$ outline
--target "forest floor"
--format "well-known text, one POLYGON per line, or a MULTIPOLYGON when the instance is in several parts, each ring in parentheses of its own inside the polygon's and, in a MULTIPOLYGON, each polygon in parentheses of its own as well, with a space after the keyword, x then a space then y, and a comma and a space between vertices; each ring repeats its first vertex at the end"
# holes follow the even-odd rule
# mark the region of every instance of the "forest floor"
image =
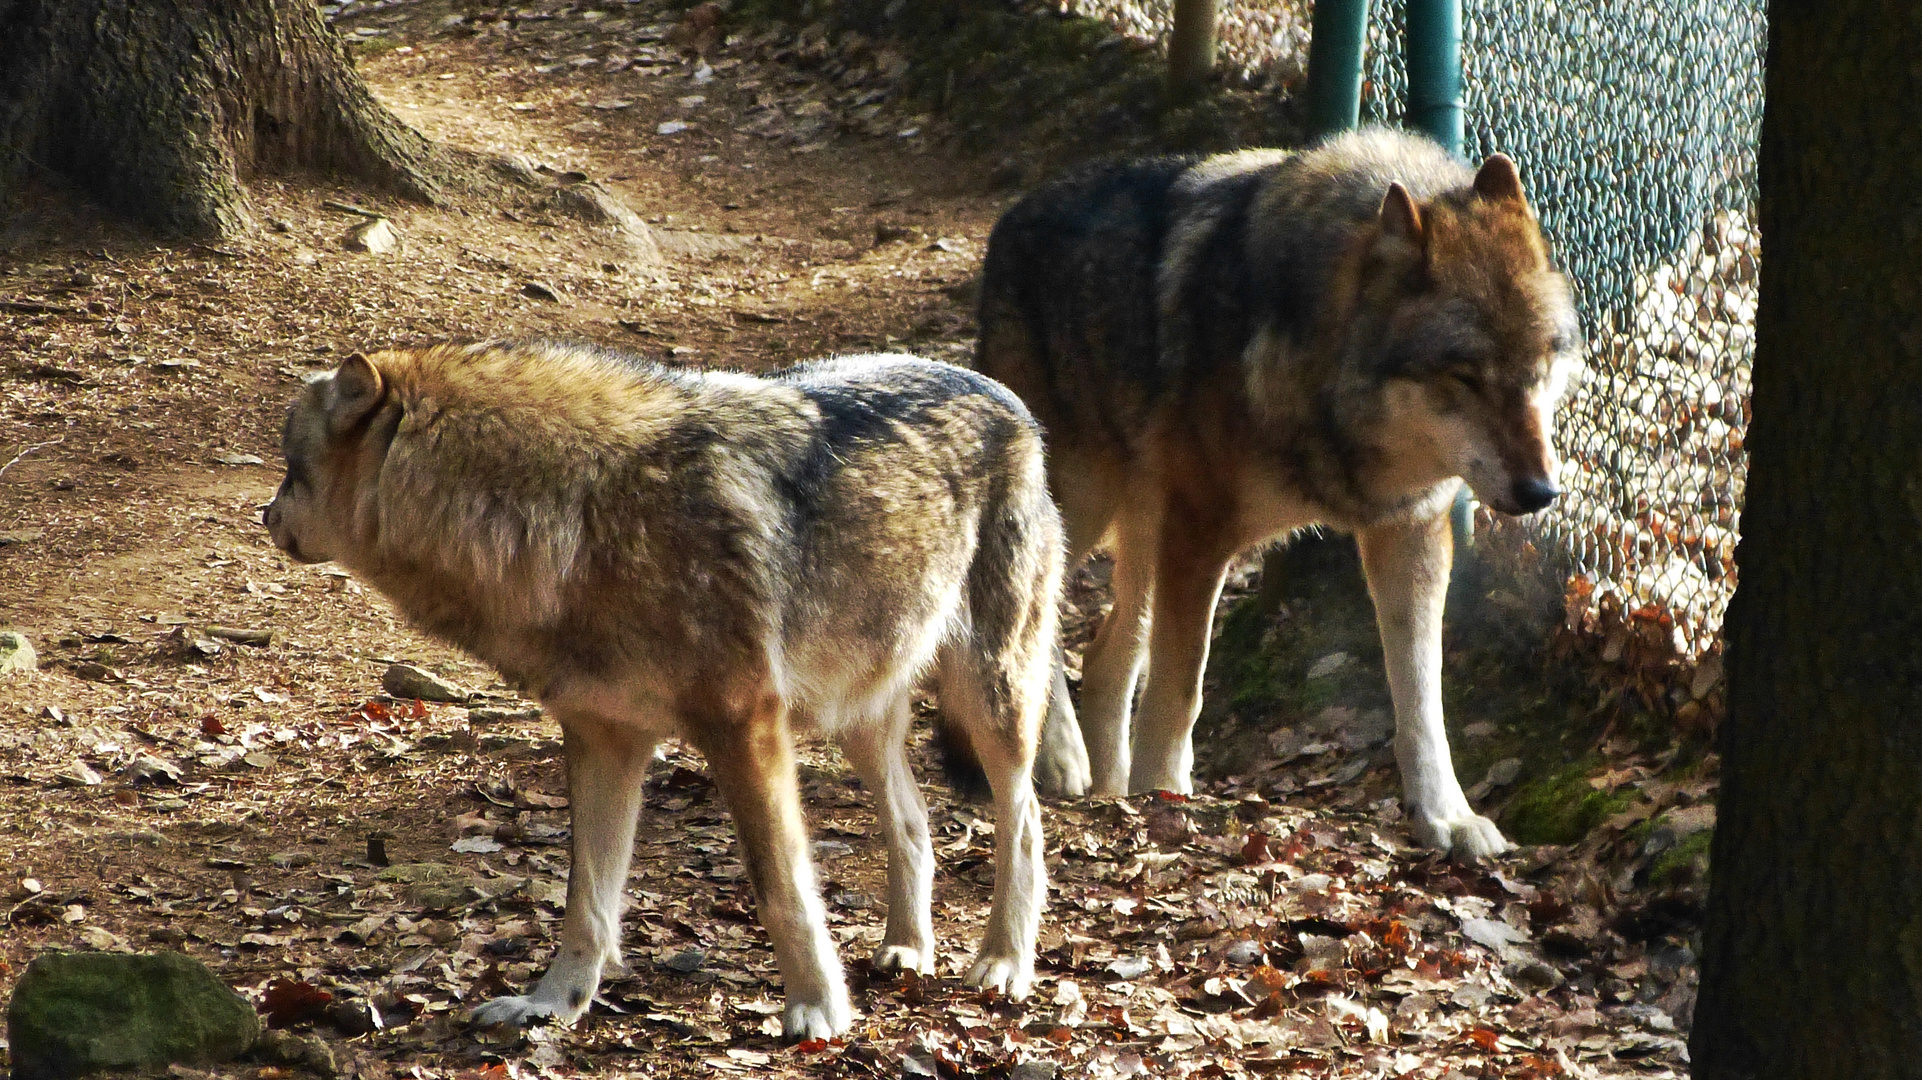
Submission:
MULTIPOLYGON (((214 1076, 519 1077, 595 1074, 809 1076, 1678 1076, 1695 982, 1687 929, 1586 848, 1533 847, 1481 866, 1455 866, 1414 848, 1399 821, 1396 773, 1378 738, 1317 744, 1254 777, 1213 778, 1195 797, 1050 802, 1045 814, 1051 887, 1034 996, 1016 1004, 959 986, 987 910, 993 824, 935 783, 927 788, 937 843, 938 975, 886 979, 863 966, 880 933, 883 862, 868 797, 829 747, 807 746, 801 773, 834 935, 843 942, 860 1018, 845 1040, 789 1048, 778 1039, 780 984, 723 812, 696 756, 674 747, 650 778, 625 923, 627 963, 577 1026, 508 1035, 465 1028, 472 1004, 536 977, 559 931, 569 836, 557 729, 480 665, 407 629, 381 598, 331 566, 295 566, 272 547, 257 517, 279 480, 277 432, 300 377, 358 349, 445 339, 579 337, 672 363, 765 369, 825 353, 896 347, 961 361, 971 349, 971 285, 990 225, 1014 194, 890 90, 903 59, 887 47, 792 29, 701 30, 654 1, 584 6, 538 0, 483 14, 428 1, 342 18, 383 101, 437 139, 520 157, 550 184, 601 183, 649 221, 661 257, 527 198, 435 210, 300 176, 255 181, 258 234, 217 245, 162 242, 57 191, 39 191, 0 221, 0 626, 24 632, 40 651, 39 673, 0 680, 0 993, 45 949, 185 950, 305 1040, 301 1052, 215 1068, 214 1076), (385 697, 381 676, 396 660, 427 667, 473 693, 457 705, 385 697), (360 220, 327 200, 386 214, 405 240, 388 256, 344 251, 340 237, 360 220), (211 628, 270 632, 269 644, 241 644, 211 628)), ((1711 815, 1705 788, 1639 789, 1650 773, 1628 762, 1605 785, 1640 794, 1606 824, 1618 846, 1659 807, 1711 815)), ((1082 571, 1070 599, 1077 643, 1100 610, 1099 572, 1082 571)))

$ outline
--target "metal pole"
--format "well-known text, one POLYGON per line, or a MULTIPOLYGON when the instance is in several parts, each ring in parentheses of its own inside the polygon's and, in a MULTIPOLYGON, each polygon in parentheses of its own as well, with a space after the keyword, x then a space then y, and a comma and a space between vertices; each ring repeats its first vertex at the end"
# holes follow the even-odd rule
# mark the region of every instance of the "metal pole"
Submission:
POLYGON ((1315 140, 1354 127, 1358 123, 1363 59, 1369 8, 1368 0, 1316 0, 1313 10, 1308 75, 1308 103, 1310 134, 1315 140))
MULTIPOLYGON (((1462 104, 1461 0, 1407 0, 1405 53, 1408 75, 1407 125, 1428 135, 1455 157, 1463 155, 1464 111, 1462 104)), ((1473 548, 1473 511, 1466 487, 1462 489, 1451 508, 1451 522, 1457 549, 1473 548)))
POLYGON ((1463 150, 1464 114, 1462 105, 1461 14, 1460 0, 1407 0, 1406 16, 1408 88, 1407 125, 1430 136, 1452 154, 1460 156, 1463 150))

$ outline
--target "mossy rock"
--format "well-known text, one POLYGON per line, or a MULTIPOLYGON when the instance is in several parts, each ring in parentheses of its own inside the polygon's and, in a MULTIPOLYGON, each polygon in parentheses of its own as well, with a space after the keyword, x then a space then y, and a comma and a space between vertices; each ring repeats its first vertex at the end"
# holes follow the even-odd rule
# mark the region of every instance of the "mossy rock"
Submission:
POLYGON ((16 985, 7 1015, 13 1080, 65 1080, 105 1069, 156 1068, 171 1064, 208 1065, 236 1058, 253 1044, 261 1028, 254 1008, 198 961, 182 954, 49 953, 32 961, 16 985))
POLYGON ((1672 889, 1707 885, 1710 871, 1710 852, 1714 830, 1710 828, 1684 836, 1655 855, 1646 867, 1646 880, 1653 888, 1672 889))
POLYGON ((1632 801, 1631 793, 1599 791, 1588 783, 1589 776, 1600 767, 1595 761, 1584 760, 1553 774, 1523 785, 1510 801, 1500 821, 1511 839, 1524 844, 1572 844, 1578 842, 1599 824, 1628 807, 1632 801))

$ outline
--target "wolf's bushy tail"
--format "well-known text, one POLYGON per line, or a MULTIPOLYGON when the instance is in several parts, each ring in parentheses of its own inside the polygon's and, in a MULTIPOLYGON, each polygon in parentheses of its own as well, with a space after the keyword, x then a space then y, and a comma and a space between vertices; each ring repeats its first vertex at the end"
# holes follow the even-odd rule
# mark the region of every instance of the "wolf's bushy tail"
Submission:
POLYGON ((934 720, 933 745, 945 780, 954 793, 969 803, 985 803, 992 797, 992 789, 986 771, 963 726, 940 712, 934 720))

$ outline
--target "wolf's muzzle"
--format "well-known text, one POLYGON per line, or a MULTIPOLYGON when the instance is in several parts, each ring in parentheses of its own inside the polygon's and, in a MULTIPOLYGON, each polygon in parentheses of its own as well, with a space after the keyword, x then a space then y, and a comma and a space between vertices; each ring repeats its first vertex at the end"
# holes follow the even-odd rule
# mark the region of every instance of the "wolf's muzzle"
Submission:
POLYGON ((1547 477, 1529 477, 1520 479, 1514 482, 1512 495, 1520 513, 1525 514, 1537 512, 1547 507, 1561 494, 1561 490, 1547 477))

